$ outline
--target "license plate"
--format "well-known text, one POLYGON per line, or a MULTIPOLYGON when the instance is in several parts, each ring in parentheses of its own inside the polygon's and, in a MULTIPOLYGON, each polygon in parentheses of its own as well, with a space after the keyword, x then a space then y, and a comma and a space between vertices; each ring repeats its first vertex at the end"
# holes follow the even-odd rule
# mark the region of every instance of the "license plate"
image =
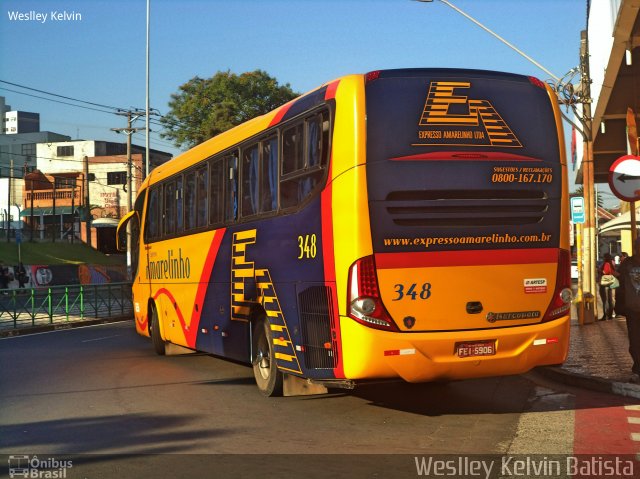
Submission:
POLYGON ((488 356, 496 354, 496 344, 495 340, 491 340, 487 341, 468 342, 460 343, 456 343, 455 348, 456 353, 460 358, 479 356, 488 356))

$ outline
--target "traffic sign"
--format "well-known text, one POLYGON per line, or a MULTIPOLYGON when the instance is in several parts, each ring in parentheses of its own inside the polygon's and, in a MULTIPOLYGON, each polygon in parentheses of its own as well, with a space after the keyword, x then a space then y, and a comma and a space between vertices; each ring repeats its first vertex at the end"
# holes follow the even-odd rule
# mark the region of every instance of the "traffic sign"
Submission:
POLYGON ((585 222, 584 199, 583 197, 571 197, 571 221, 575 224, 580 224, 585 222))
POLYGON ((609 170, 609 184, 614 195, 620 199, 631 202, 640 200, 640 157, 631 155, 626 155, 617 159, 611 166, 609 170))

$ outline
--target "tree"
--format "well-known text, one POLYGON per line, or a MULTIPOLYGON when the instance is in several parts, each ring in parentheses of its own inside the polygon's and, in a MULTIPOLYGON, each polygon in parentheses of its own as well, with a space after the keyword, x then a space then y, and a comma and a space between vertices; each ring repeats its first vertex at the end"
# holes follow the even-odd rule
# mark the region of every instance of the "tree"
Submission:
POLYGON ((229 71, 217 73, 209 79, 202 79, 198 75, 179 87, 179 92, 172 95, 169 104, 171 111, 160 120, 165 130, 161 136, 170 139, 179 147, 185 146, 192 147, 239 124, 271 111, 299 95, 291 89, 289 84, 279 85, 276 79, 261 70, 236 75, 229 71))

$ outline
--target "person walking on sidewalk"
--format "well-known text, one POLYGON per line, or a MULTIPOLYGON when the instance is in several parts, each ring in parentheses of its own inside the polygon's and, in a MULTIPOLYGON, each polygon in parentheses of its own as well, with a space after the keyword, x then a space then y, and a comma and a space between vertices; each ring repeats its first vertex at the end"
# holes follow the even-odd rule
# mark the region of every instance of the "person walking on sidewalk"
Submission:
POLYGON ((614 317, 613 290, 612 292, 611 283, 606 283, 605 280, 617 277, 618 275, 611 254, 607 253, 604 256, 604 260, 599 269, 600 285, 599 289, 604 311, 602 319, 610 320, 614 317))
POLYGON ((626 317, 627 328, 629 344, 629 352, 633 360, 631 383, 640 383, 640 238, 637 238, 635 243, 634 254, 623 262, 620 266, 618 272, 618 278, 620 285, 616 293, 616 311, 626 317))
POLYGON ((14 268, 14 275, 17 280, 18 280, 19 284, 19 288, 24 288, 25 283, 29 280, 28 279, 26 269, 21 261, 18 266, 14 268))

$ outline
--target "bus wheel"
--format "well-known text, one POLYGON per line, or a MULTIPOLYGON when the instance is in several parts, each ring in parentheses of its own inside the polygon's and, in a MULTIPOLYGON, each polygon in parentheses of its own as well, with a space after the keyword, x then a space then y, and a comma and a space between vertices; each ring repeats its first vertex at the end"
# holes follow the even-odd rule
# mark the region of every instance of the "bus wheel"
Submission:
POLYGON ((157 310, 155 306, 151 306, 151 314, 152 318, 151 323, 151 329, 150 333, 153 346, 155 352, 159 355, 165 355, 165 341, 162 339, 160 331, 159 319, 157 310))
POLYGON ((283 375, 278 369, 276 363, 271 329, 267 320, 264 319, 257 322, 254 331, 254 347, 253 370, 257 385, 261 393, 265 396, 269 397, 282 395, 283 375))

